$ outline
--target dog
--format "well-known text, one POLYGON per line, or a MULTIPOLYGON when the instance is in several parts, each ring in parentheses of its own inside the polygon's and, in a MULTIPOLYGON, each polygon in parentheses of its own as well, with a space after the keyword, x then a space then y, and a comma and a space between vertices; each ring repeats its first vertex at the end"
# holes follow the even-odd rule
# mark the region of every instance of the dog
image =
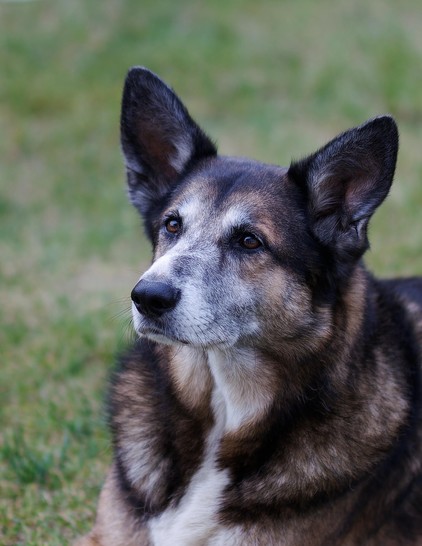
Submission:
POLYGON ((422 278, 378 280, 367 271, 361 259, 368 247, 367 228, 371 216, 390 191, 399 143, 396 122, 389 116, 379 116, 341 134, 313 154, 284 168, 246 159, 221 156, 171 88, 146 68, 135 67, 127 74, 122 101, 121 140, 126 164, 129 199, 140 213, 153 248, 153 262, 131 292, 134 327, 140 339, 121 359, 111 381, 108 407, 115 456, 101 495, 94 530, 78 544, 86 546, 377 546, 422 545, 422 425, 421 414, 422 278))

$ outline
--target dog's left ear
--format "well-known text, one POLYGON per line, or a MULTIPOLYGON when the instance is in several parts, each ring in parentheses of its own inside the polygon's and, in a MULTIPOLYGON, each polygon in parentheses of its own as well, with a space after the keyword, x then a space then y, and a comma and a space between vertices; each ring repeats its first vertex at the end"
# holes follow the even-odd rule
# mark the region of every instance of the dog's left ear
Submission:
POLYGON ((289 170, 289 177, 300 186, 306 197, 311 228, 317 239, 323 244, 334 250, 339 257, 347 260, 359 258, 368 247, 367 228, 370 217, 388 194, 394 175, 398 146, 398 131, 394 120, 389 115, 375 118, 356 128, 350 130, 340 135, 314 154, 298 162, 292 163, 289 170))
POLYGON ((145 217, 162 203, 163 198, 172 190, 189 164, 201 158, 216 154, 216 148, 204 133, 192 119, 187 110, 173 91, 157 76, 146 68, 134 67, 129 72, 126 78, 122 100, 121 121, 121 142, 126 164, 130 200, 145 217))

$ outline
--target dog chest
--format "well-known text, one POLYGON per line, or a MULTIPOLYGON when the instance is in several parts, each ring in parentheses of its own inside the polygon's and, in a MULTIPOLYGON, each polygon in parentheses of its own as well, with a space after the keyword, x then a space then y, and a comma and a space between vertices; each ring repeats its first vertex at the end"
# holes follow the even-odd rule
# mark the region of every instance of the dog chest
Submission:
POLYGON ((217 517, 221 495, 229 481, 228 470, 221 471, 216 469, 211 462, 205 462, 194 476, 183 497, 175 508, 169 508, 157 517, 152 519, 148 525, 152 544, 156 546, 196 546, 202 544, 207 544, 218 531, 219 525, 217 517))
POLYGON ((208 544, 219 528, 218 513, 221 499, 225 488, 230 482, 229 471, 225 469, 219 469, 216 463, 217 454, 224 431, 226 419, 220 396, 214 392, 212 403, 215 417, 215 425, 211 430, 206 441, 204 456, 202 463, 188 485, 184 494, 176 506, 171 506, 158 516, 149 521, 148 527, 150 532, 151 541, 154 546, 197 546, 201 544, 208 544))

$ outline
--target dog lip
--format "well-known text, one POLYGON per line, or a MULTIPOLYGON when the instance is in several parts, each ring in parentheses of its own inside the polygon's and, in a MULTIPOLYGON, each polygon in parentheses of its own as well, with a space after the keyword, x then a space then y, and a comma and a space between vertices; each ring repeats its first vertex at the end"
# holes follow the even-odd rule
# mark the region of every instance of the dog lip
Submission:
POLYGON ((174 335, 170 335, 168 332, 164 332, 162 329, 155 327, 149 326, 141 327, 137 332, 142 335, 147 337, 152 336, 158 336, 167 340, 171 342, 180 343, 184 345, 189 345, 190 343, 188 341, 181 339, 174 335))
POLYGON ((138 334, 146 337, 156 342, 175 344, 181 344, 186 346, 190 346, 204 349, 208 349, 214 347, 226 347, 228 344, 220 342, 214 343, 197 343, 180 338, 178 336, 169 334, 168 332, 165 332, 159 328, 151 326, 143 326, 137 330, 138 334))

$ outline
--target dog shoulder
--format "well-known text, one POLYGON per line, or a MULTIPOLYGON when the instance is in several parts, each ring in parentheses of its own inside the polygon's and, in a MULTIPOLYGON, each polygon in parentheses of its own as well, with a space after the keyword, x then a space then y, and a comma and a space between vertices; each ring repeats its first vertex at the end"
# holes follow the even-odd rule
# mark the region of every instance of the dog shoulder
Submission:
POLYGON ((119 364, 112 378, 109 397, 109 411, 111 428, 115 450, 115 459, 116 479, 129 507, 146 517, 156 515, 171 504, 176 502, 199 465, 203 453, 205 436, 208 424, 207 420, 193 414, 181 403, 177 387, 170 373, 172 362, 170 354, 166 347, 159 346, 152 342, 140 340, 131 350, 121 357, 119 364))
POLYGON ((118 472, 114 464, 110 469, 106 480, 101 492, 98 505, 96 521, 95 525, 91 532, 75 543, 74 546, 149 546, 148 533, 141 520, 135 517, 133 511, 129 510, 119 485, 118 476, 118 472))

